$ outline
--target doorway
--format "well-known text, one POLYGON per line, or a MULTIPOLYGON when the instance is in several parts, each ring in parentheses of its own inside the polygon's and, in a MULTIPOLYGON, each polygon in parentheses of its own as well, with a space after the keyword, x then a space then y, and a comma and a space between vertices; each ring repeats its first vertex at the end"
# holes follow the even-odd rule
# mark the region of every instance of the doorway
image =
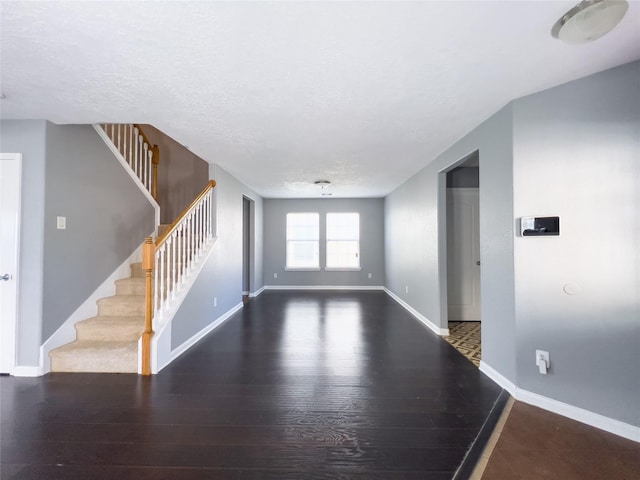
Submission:
POLYGON ((481 275, 479 213, 480 171, 479 152, 475 151, 446 173, 446 201, 447 301, 447 312, 449 335, 446 339, 478 367, 481 357, 481 275))
POLYGON ((243 196, 242 237, 242 297, 243 303, 247 303, 251 297, 252 285, 252 277, 253 269, 252 265, 253 257, 253 248, 252 250, 254 231, 254 202, 250 198, 243 196))
POLYGON ((2 254, 0 258, 0 374, 11 374, 15 368, 16 358, 16 336, 19 266, 21 183, 21 174, 22 158, 21 154, 12 154, 0 153, 0 250, 2 254))

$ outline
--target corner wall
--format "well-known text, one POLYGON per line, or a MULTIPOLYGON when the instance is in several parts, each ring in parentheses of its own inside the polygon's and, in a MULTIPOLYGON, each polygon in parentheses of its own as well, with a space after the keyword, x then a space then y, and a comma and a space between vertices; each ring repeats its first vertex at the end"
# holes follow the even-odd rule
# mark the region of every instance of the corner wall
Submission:
POLYGON ((514 217, 560 215, 560 237, 516 237, 514 249, 516 291, 517 387, 640 427, 640 68, 640 62, 635 62, 514 101, 514 217), (536 348, 549 351, 551 368, 547 375, 540 375, 534 362, 536 348))

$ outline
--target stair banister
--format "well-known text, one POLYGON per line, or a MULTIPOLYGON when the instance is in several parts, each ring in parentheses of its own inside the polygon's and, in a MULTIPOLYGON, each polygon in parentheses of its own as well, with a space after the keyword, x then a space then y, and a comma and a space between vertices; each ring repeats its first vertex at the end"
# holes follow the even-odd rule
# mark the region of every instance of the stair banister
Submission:
POLYGON ((146 284, 145 313, 145 331, 142 338, 142 363, 141 374, 151 375, 151 337, 163 319, 163 315, 169 310, 178 290, 182 286, 193 267, 213 239, 212 211, 213 207, 213 192, 216 182, 211 179, 203 190, 170 226, 163 234, 159 235, 155 241, 150 236, 146 239, 143 248, 143 268, 145 272, 146 284))
POLYGON ((150 353, 151 349, 151 338, 153 334, 152 318, 153 314, 152 298, 153 292, 152 277, 153 265, 155 254, 155 245, 152 238, 148 237, 143 245, 143 259, 142 266, 145 276, 145 329, 142 336, 142 363, 141 370, 143 375, 151 375, 151 357, 150 353))
POLYGON ((152 144, 141 128, 139 124, 101 124, 102 128, 109 138, 146 189, 157 202, 158 196, 158 176, 157 171, 159 163, 159 148, 156 144, 152 144))

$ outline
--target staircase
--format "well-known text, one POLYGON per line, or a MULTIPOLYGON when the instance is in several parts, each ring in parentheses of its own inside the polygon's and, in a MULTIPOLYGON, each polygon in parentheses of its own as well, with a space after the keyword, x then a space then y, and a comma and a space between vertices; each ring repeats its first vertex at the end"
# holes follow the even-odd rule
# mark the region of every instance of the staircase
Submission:
POLYGON ((133 263, 130 267, 132 277, 116 280, 116 295, 98 300, 98 316, 76 323, 76 341, 49 352, 52 372, 138 373, 138 341, 144 329, 145 281, 141 263, 133 263))
POLYGON ((171 225, 159 225, 159 207, 157 203, 157 168, 159 161, 158 147, 150 144, 138 125, 105 124, 93 126, 156 209, 157 238, 147 237, 142 245, 142 262, 130 265, 131 277, 116 281, 116 295, 97 300, 98 316, 75 323, 76 340, 49 352, 52 372, 137 373, 148 375, 157 371, 152 363, 152 352, 159 338, 154 333, 163 329, 172 319, 203 264, 214 243, 212 215, 214 205, 213 192, 216 182, 211 179, 202 191, 171 225))

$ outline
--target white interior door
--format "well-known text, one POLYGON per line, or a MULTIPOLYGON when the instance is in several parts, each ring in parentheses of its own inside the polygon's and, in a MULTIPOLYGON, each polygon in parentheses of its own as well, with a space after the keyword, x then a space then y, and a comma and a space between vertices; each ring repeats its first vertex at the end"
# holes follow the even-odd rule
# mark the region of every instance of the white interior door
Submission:
POLYGON ((18 268, 20 217, 21 158, 21 154, 10 154, 0 153, 0 297, 0 373, 12 373, 16 362, 15 355, 18 288, 18 268))
POLYGON ((480 264, 479 227, 479 188, 448 188, 447 193, 447 243, 448 315, 450 321, 480 321, 481 317, 480 264))

